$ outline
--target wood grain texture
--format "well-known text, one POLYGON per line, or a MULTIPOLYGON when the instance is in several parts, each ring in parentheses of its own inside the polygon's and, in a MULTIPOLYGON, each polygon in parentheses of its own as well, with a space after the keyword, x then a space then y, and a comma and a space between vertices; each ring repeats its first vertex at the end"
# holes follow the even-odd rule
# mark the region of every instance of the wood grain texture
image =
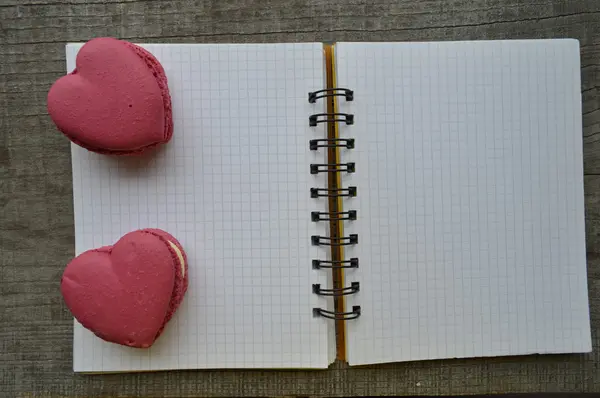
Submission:
POLYGON ((0 396, 151 396, 155 397, 206 396, 254 396, 420 394, 453 394, 542 391, 600 391, 600 3, 596 0, 373 0, 217 0, 151 1, 129 0, 112 1, 0 0, 0 396), (64 42, 85 41, 98 36, 113 36, 138 42, 241 42, 462 40, 570 37, 581 40, 587 240, 589 284, 594 353, 587 355, 557 355, 402 363, 351 369, 339 362, 327 371, 190 371, 86 376, 72 374, 72 319, 59 296, 59 280, 64 266, 74 253, 72 194, 69 144, 55 129, 46 112, 45 97, 51 83, 65 72, 64 42))

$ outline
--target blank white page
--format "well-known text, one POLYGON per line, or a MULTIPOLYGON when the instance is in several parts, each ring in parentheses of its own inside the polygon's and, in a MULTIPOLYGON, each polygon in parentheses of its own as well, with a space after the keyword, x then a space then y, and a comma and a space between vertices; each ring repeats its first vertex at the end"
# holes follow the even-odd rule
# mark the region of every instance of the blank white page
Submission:
POLYGON ((357 208, 359 220, 345 227, 346 233, 359 233, 359 245, 346 251, 346 255, 360 258, 360 268, 347 278, 361 282, 361 292, 349 297, 348 305, 362 305, 362 317, 348 323, 350 364, 460 357, 493 356, 541 353, 589 352, 591 346, 586 274, 579 47, 576 40, 541 40, 426 43, 340 43, 336 49, 338 86, 355 89, 354 102, 340 102, 340 111, 355 114, 355 124, 341 127, 341 136, 356 137, 356 149, 344 152, 344 160, 356 162, 356 173, 342 176, 343 185, 357 185, 358 197, 344 201, 345 209, 357 208))
MULTIPOLYGON (((171 142, 147 156, 129 158, 97 155, 72 145, 76 252, 114 243, 125 233, 139 228, 156 227, 172 233, 183 245, 189 260, 189 288, 182 304, 162 335, 150 349, 135 349, 104 342, 76 322, 74 336, 74 371, 120 371, 201 368, 323 368, 329 365, 328 334, 331 322, 313 317, 312 308, 329 305, 324 299, 312 293, 312 283, 326 284, 326 274, 312 270, 311 259, 327 257, 327 248, 311 246, 310 235, 326 233, 327 225, 310 221, 311 210, 325 211, 325 203, 310 198, 310 187, 326 186, 324 175, 310 175, 310 163, 323 163, 325 151, 310 151, 308 142, 318 131, 308 125, 308 118, 318 105, 307 103, 307 92, 323 87, 325 81, 322 44, 183 45, 142 45, 155 55, 165 68, 173 103, 174 135, 171 142)), ((68 70, 72 70, 79 45, 68 45, 67 50, 68 70)))

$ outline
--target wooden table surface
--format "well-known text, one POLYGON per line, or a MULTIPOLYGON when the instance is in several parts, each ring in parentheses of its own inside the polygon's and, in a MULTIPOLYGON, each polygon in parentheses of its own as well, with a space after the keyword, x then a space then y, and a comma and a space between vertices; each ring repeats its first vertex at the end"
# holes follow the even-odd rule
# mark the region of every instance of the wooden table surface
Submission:
POLYGON ((600 0, 346 0, 214 0, 158 1, 124 0, 116 1, 0 0, 0 396, 136 396, 172 397, 201 395, 220 396, 242 395, 261 396, 400 394, 443 394, 542 391, 600 391, 600 238, 600 0), (85 41, 98 36, 112 36, 139 42, 199 42, 397 41, 551 38, 567 37, 580 39, 581 49, 588 270, 594 352, 587 355, 555 355, 401 363, 353 369, 339 362, 327 371, 189 371, 107 375, 74 375, 72 371, 72 319, 60 298, 59 281, 64 266, 74 253, 72 189, 69 143, 55 129, 47 114, 45 98, 51 83, 65 72, 64 44, 70 41, 85 41))

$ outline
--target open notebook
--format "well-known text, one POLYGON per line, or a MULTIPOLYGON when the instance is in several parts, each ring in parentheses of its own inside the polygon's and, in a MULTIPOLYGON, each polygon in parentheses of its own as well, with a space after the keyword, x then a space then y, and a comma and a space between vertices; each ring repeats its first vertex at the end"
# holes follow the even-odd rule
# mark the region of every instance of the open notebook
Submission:
MULTIPOLYGON (((325 368, 337 357, 354 365, 423 359, 591 351, 587 292, 584 226, 579 44, 573 40, 421 43, 255 44, 144 44, 164 65, 173 99, 174 138, 155 154, 134 158, 101 156, 72 145, 76 252, 112 243, 131 230, 147 227, 163 228, 178 238, 188 254, 190 286, 181 307, 153 347, 143 350, 106 343, 76 323, 74 334, 74 371, 96 372, 199 368, 325 368)), ((67 45, 67 70, 73 69, 79 43, 67 45)))

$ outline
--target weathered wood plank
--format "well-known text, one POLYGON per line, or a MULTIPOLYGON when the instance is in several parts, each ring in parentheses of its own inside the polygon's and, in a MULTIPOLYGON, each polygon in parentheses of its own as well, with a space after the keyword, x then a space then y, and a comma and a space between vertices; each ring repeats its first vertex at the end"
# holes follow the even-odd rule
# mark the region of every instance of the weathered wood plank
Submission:
POLYGON ((595 0, 504 0, 377 0, 307 0, 254 0, 114 1, 0 0, 0 307, 0 393, 7 396, 161 396, 302 395, 431 394, 545 391, 600 391, 600 339, 600 72, 600 3, 595 0), (84 41, 102 34, 142 42, 232 42, 461 40, 484 39, 574 37, 581 42, 587 239, 590 298, 594 353, 587 355, 536 356, 391 364, 353 370, 338 362, 328 371, 231 371, 169 372, 86 376, 71 373, 72 319, 61 300, 58 288, 62 268, 74 252, 72 196, 69 144, 54 128, 46 113, 45 94, 54 80, 64 73, 64 42, 84 41))

